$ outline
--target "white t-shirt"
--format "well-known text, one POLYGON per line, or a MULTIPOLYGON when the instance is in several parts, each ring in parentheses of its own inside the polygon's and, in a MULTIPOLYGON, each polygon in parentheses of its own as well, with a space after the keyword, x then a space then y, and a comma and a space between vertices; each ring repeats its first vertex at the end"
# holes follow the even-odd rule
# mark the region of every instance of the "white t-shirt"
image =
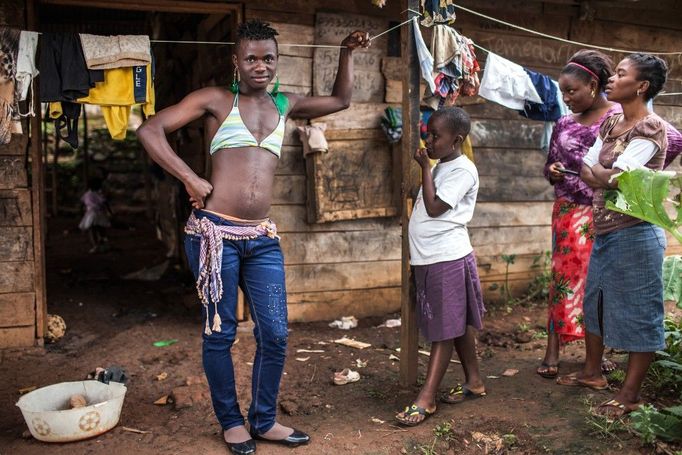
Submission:
POLYGON ((467 231, 467 224, 472 218, 474 211, 479 184, 478 172, 475 166, 466 156, 462 155, 454 160, 436 165, 432 170, 437 197, 447 204, 452 208, 437 217, 430 217, 426 210, 423 199, 423 188, 419 191, 409 223, 410 264, 415 265, 426 265, 460 259, 473 251, 467 231))

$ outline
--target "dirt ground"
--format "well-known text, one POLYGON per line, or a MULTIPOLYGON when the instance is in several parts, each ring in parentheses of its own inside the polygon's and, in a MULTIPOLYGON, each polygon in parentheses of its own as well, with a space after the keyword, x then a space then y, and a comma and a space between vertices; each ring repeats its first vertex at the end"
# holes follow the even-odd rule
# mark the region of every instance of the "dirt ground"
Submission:
MULTIPOLYGON (((191 401, 157 406, 153 402, 203 374, 200 355, 202 323, 191 280, 172 266, 163 279, 151 282, 122 280, 121 275, 164 261, 162 245, 154 239, 152 229, 139 218, 110 231, 112 251, 88 255, 89 244, 73 219, 51 220, 47 263, 49 312, 63 316, 68 327, 65 338, 44 348, 0 351, 0 455, 42 454, 61 455, 86 454, 226 454, 204 384, 191 386, 191 401), (66 444, 47 444, 31 438, 16 403, 21 388, 82 379, 97 366, 122 365, 130 377, 120 425, 97 438, 66 444), (175 339, 179 342, 166 347, 153 347, 153 341, 175 339), (156 379, 162 373, 168 374, 165 380, 156 379), (143 435, 123 428, 145 431, 143 435), (176 409, 184 403, 192 406, 176 409)), ((399 328, 376 328, 392 315, 361 320, 358 328, 347 331, 329 328, 326 323, 291 324, 289 354, 281 387, 280 420, 312 434, 310 445, 293 449, 295 454, 459 454, 512 453, 525 454, 652 453, 654 448, 642 446, 638 439, 624 432, 609 438, 598 437, 588 422, 588 405, 605 400, 613 391, 598 392, 558 386, 534 373, 543 352, 543 339, 529 336, 544 325, 545 311, 541 306, 531 308, 516 308, 510 313, 500 308, 489 308, 485 329, 478 338, 482 372, 487 378, 488 397, 455 405, 441 404, 436 415, 415 429, 395 427, 392 416, 411 401, 418 388, 403 389, 399 385, 399 362, 388 358, 399 345, 399 328), (347 366, 360 371, 361 381, 343 386, 332 386, 331 375, 347 366), (344 335, 372 344, 370 348, 359 350, 330 343, 344 335), (520 372, 508 378, 501 374, 510 367, 520 372), (298 349, 323 350, 319 353, 300 353, 298 349), (368 365, 357 369, 358 358, 368 365), (447 422, 453 430, 444 430, 447 422), (440 437, 433 431, 438 425, 440 437)), ((245 413, 250 399, 250 364, 256 347, 249 326, 245 325, 233 350, 240 402, 245 413)), ((561 365, 562 373, 576 369, 582 356, 582 344, 567 347, 561 365)), ((459 364, 452 363, 443 386, 464 380, 459 364)), ((290 454, 291 450, 260 442, 257 453, 290 454)), ((423 375, 428 357, 420 355, 420 371, 423 375)), ((623 355, 612 356, 622 365, 623 355)))

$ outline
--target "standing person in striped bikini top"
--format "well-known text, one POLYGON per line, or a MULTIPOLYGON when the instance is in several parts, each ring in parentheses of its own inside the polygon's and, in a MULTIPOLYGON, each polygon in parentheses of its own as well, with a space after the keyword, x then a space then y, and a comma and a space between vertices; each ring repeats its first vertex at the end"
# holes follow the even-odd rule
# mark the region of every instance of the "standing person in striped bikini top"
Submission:
POLYGON ((355 31, 342 41, 337 75, 331 95, 311 97, 277 91, 278 82, 271 94, 266 89, 276 75, 278 57, 277 32, 266 23, 253 20, 240 25, 234 55, 234 81, 231 87, 209 87, 194 91, 177 104, 164 109, 144 123, 138 130, 138 138, 153 160, 184 183, 194 209, 185 229, 185 246, 189 265, 195 275, 205 321, 203 340, 203 364, 209 384, 215 413, 230 451, 236 454, 250 454, 256 451, 255 438, 294 447, 310 440, 307 434, 276 422, 276 402, 285 359, 287 340, 287 308, 283 258, 275 225, 267 216, 271 205, 275 171, 282 146, 286 118, 315 118, 343 110, 350 105, 353 83, 353 50, 370 45, 369 34, 355 31), (254 333, 257 343, 252 380, 252 399, 248 414, 249 428, 248 432, 237 399, 233 366, 230 351, 235 338, 237 322, 235 313, 238 287, 243 290, 255 325, 254 333), (200 177, 170 148, 166 135, 202 117, 206 130, 213 137, 210 147, 212 170, 208 181, 200 177))

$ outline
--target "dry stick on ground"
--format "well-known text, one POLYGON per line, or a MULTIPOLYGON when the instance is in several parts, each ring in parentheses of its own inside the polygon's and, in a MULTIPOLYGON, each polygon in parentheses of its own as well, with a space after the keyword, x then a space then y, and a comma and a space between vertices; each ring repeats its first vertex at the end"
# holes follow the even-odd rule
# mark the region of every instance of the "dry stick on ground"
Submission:
POLYGON ((312 375, 309 381, 310 382, 312 382, 314 379, 316 372, 316 364, 314 364, 314 370, 312 375))

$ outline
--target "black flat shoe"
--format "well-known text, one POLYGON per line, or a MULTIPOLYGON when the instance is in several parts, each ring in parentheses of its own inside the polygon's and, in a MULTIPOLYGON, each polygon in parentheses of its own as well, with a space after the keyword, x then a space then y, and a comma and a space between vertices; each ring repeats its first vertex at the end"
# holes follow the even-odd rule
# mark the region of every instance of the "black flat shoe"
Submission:
POLYGON ((232 454, 237 455, 248 455, 256 453, 256 444, 253 438, 248 440, 243 442, 237 443, 232 443, 226 442, 226 443, 232 454))
POLYGON ((300 445, 304 445, 309 443, 310 439, 309 435, 301 431, 294 429, 293 433, 286 438, 277 440, 268 439, 261 436, 252 431, 250 433, 253 439, 265 441, 283 445, 289 447, 296 447, 300 445))

